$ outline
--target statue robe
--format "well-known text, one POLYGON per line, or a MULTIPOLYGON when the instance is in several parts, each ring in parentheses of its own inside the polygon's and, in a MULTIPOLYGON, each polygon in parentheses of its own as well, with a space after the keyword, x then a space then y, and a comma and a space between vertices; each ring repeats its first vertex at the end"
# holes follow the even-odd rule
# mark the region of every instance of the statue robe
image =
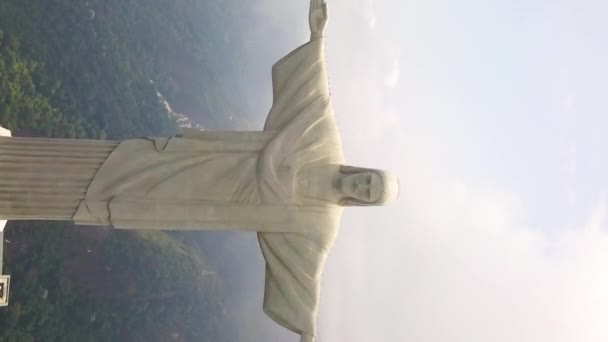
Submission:
POLYGON ((341 144, 330 100, 323 48, 323 39, 316 39, 303 45, 276 63, 272 68, 273 105, 262 132, 219 132, 186 130, 182 136, 167 138, 148 138, 125 140, 118 145, 96 174, 73 219, 78 224, 112 224, 115 228, 216 230, 233 229, 257 231, 259 242, 266 264, 264 311, 275 321, 295 333, 315 336, 321 277, 326 257, 336 238, 343 207, 322 200, 304 197, 297 192, 297 183, 301 181, 299 171, 312 167, 344 164, 341 144))

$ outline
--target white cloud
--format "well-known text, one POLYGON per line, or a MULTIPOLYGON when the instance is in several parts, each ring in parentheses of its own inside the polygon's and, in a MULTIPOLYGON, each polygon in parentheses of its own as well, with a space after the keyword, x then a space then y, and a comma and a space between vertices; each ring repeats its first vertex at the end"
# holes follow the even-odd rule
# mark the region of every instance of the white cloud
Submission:
MULTIPOLYGON (((591 211, 588 219, 585 225, 583 230, 585 234, 599 234, 604 235, 605 231, 603 231, 606 223, 606 211, 605 194, 599 194, 599 199, 597 203, 591 211)), ((604 238, 608 238, 608 234, 607 236, 603 236, 604 238)))
POLYGON ((324 291, 323 340, 367 341, 371 340, 432 342, 449 341, 600 342, 608 339, 608 327, 603 323, 608 311, 608 237, 603 230, 606 224, 606 206, 603 198, 597 201, 579 230, 560 233, 552 237, 526 227, 524 206, 516 194, 469 184, 433 172, 433 167, 420 160, 412 164, 422 169, 400 176, 405 190, 396 208, 388 211, 348 213, 342 228, 342 237, 330 260, 324 291), (382 220, 383 215, 391 217, 390 221, 382 220))
POLYGON ((371 15, 369 20, 368 23, 368 27, 370 30, 374 30, 376 28, 377 22, 377 16, 373 15, 371 15))
POLYGON ((385 78, 385 86, 390 89, 394 89, 397 85, 399 81, 400 77, 400 64, 398 60, 394 60, 392 66, 391 70, 385 78))

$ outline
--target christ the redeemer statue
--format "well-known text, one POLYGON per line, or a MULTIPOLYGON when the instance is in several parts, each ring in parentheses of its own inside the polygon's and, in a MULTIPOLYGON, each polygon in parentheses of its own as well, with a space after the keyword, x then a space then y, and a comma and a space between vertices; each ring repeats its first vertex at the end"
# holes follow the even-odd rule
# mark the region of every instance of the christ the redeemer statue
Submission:
POLYGON ((0 219, 17 220, 72 220, 79 225, 109 225, 120 229, 194 230, 239 230, 256 231, 266 264, 264 312, 280 325, 300 335, 303 341, 313 341, 316 334, 316 317, 319 305, 321 276, 328 253, 335 241, 343 206, 382 205, 397 196, 397 180, 385 171, 346 166, 329 94, 323 46, 323 35, 327 21, 327 5, 324 0, 312 0, 310 12, 311 40, 276 63, 272 69, 273 103, 263 131, 209 131, 187 130, 181 135, 159 138, 144 138, 113 141, 0 137, 0 219))

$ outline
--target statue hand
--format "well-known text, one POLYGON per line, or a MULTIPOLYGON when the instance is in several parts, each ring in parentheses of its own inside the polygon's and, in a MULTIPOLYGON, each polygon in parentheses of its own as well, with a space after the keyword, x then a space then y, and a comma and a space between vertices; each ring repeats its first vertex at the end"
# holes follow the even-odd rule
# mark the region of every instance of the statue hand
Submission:
POLYGON ((309 21, 311 32, 311 40, 322 37, 324 33, 327 24, 328 18, 327 0, 311 0, 310 8, 309 21))
POLYGON ((303 334, 301 336, 300 342, 314 342, 315 340, 316 339, 312 336, 303 334))

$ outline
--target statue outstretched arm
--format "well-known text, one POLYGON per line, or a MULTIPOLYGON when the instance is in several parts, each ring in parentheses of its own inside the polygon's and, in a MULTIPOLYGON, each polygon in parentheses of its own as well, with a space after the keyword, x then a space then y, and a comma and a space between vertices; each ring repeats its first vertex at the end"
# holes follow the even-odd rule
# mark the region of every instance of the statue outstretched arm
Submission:
POLYGON ((328 19, 327 5, 326 0, 311 0, 310 5, 309 21, 311 33, 311 40, 297 48, 274 64, 272 68, 273 100, 273 106, 267 118, 264 130, 280 130, 297 115, 313 104, 316 99, 320 99, 320 103, 329 98, 327 73, 325 65, 324 44, 323 36, 328 19))
POLYGON ((324 268, 328 250, 305 234, 283 233, 258 233, 259 242, 266 264, 265 290, 264 294, 263 309, 266 314, 277 323, 291 331, 301 336, 301 342, 313 342, 316 334, 317 316, 320 301, 321 275, 324 268))
POLYGON ((309 21, 310 28, 311 32, 311 40, 323 37, 324 33, 328 20, 328 15, 327 0, 311 0, 310 6, 309 21))
POLYGON ((268 116, 264 130, 280 130, 295 117, 316 105, 328 102, 329 98, 329 87, 324 52, 324 38, 319 38, 308 42, 286 56, 273 65, 272 72, 273 96, 273 105, 268 116), (319 103, 314 102, 319 99, 319 103))

